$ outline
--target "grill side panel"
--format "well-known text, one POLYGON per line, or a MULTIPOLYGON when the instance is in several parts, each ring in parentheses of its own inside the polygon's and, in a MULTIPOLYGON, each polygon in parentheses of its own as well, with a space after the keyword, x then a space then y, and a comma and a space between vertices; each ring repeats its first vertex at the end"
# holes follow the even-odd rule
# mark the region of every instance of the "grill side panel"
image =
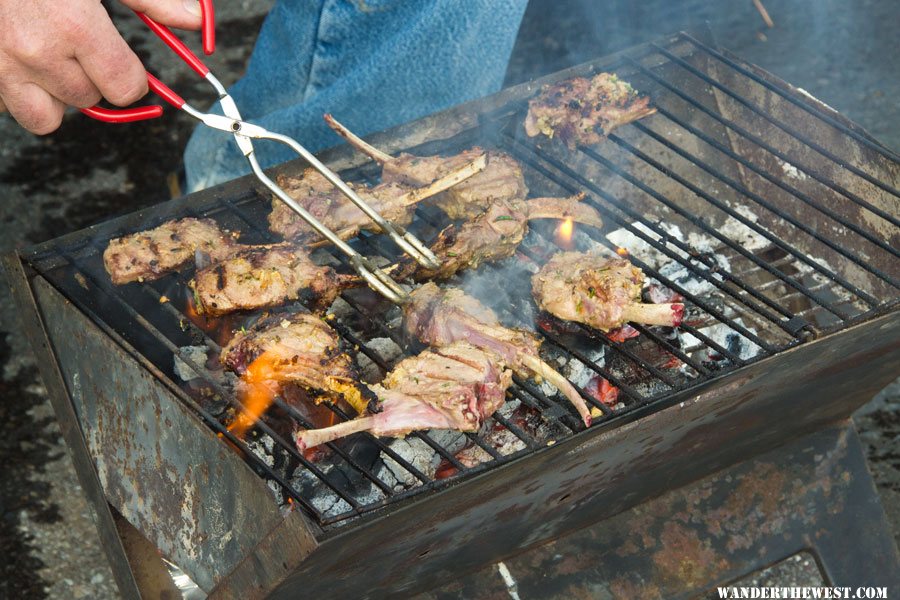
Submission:
MULTIPOLYGON (((295 556, 306 556, 316 544, 301 515, 295 513, 285 520, 262 480, 149 372, 68 303, 41 277, 33 281, 36 297, 47 324, 48 335, 74 405, 107 500, 166 556, 180 567, 204 590, 210 590, 242 561, 254 555, 257 544, 275 529, 285 532, 276 538, 295 556)), ((281 562, 266 561, 266 568, 258 570, 259 585, 283 576, 281 562)))
POLYGON ((769 450, 790 439, 846 417, 895 377, 900 359, 900 314, 895 313, 787 351, 778 358, 763 360, 713 382, 668 408, 611 431, 596 430, 478 476, 328 540, 271 597, 294 598, 299 590, 312 598, 406 597, 575 530, 603 520, 672 488, 680 487, 745 458, 769 450))

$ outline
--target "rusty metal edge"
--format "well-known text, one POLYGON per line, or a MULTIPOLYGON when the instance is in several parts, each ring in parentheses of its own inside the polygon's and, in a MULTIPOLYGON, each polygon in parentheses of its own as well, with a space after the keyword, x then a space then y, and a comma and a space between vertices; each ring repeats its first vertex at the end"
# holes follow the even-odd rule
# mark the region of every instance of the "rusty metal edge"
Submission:
POLYGON ((40 374, 55 412, 61 432, 67 443, 79 482, 93 510, 94 519, 103 549, 110 564, 119 592, 126 598, 139 599, 143 597, 129 562, 128 556, 117 529, 114 516, 106 500, 82 431, 60 370, 27 274, 17 250, 0 258, 12 296, 22 317, 23 329, 36 356, 40 374))
MULTIPOLYGON (((316 535, 320 529, 297 510, 285 517, 283 514, 277 522, 262 529, 257 521, 258 535, 251 550, 240 560, 245 563, 251 562, 255 567, 251 581, 243 581, 247 590, 254 590, 265 584, 267 589, 283 579, 285 574, 280 570, 290 568, 295 570, 294 557, 305 558, 317 545, 316 535), (270 544, 277 542, 287 552, 284 556, 292 557, 290 563, 286 565, 282 555, 267 556, 265 560, 253 560, 263 553, 258 550, 263 540, 269 540, 270 544)), ((65 303, 66 309, 96 325, 98 335, 105 336, 114 348, 136 361, 135 367, 147 372, 169 402, 176 405, 182 418, 188 419, 196 430, 202 432, 219 446, 220 442, 191 407, 193 400, 181 390, 125 340, 105 324, 99 316, 90 310, 71 303, 59 289, 35 272, 34 279, 27 281, 39 311, 42 305, 48 311, 52 305, 39 298, 41 289, 52 293, 54 302, 65 303)), ((250 466, 236 455, 229 453, 227 457, 230 466, 251 475, 250 480, 258 484, 254 500, 241 496, 247 502, 275 513, 279 512, 262 479, 252 472, 250 466)), ((223 579, 230 579, 232 571, 227 571, 209 585, 206 591, 216 588, 223 579)), ((132 573, 136 578, 142 571, 136 561, 132 573)), ((73 412, 72 420, 80 424, 77 414, 73 412)), ((190 575, 188 565, 178 565, 190 575)), ((115 513, 115 503, 106 505, 115 513)), ((75 405, 70 396, 70 408, 74 411, 75 405)), ((64 386, 66 379, 59 370, 64 386)), ((59 364, 54 357, 53 364, 59 368, 59 364)))

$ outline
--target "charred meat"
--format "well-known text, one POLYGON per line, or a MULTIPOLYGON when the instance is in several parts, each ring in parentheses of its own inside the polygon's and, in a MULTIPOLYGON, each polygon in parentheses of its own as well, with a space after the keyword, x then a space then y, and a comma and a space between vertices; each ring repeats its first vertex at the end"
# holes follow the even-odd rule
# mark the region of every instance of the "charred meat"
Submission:
POLYGON ((311 260, 305 250, 291 244, 275 244, 248 247, 228 259, 200 270, 190 282, 197 310, 202 314, 215 317, 241 310, 249 310, 273 307, 290 301, 301 300, 308 304, 315 310, 326 309, 343 289, 361 284, 358 277, 338 274, 329 266, 319 266, 311 260))
POLYGON ((502 361, 524 377, 539 377, 547 380, 561 391, 575 407, 587 426, 591 424, 591 415, 580 393, 561 375, 539 357, 540 339, 530 332, 503 326, 493 311, 459 289, 442 289, 430 282, 413 291, 410 302, 404 307, 404 329, 424 343, 439 349, 462 341, 497 355, 502 361))
POLYGON ((553 256, 532 278, 533 294, 540 308, 561 319, 583 323, 602 331, 618 328, 630 322, 652 325, 678 326, 683 318, 684 305, 680 303, 660 304, 642 304, 641 295, 644 278, 642 271, 623 258, 606 258, 593 254, 574 252, 564 252, 553 256))
POLYGON ((427 269, 405 258, 396 269, 397 277, 412 277, 419 281, 434 279, 446 279, 467 268, 477 268, 480 264, 497 261, 512 256, 528 232, 528 221, 534 219, 569 219, 598 228, 602 227, 602 218, 593 208, 581 202, 583 195, 578 195, 568 198, 537 198, 526 200, 499 200, 491 202, 484 213, 460 225, 454 224, 442 230, 429 247, 442 263, 438 269, 427 269))
MULTIPOLYGON (((280 177, 278 183, 283 189, 325 226, 333 231, 342 239, 353 237, 363 230, 377 229, 377 225, 355 205, 313 169, 307 169, 300 178, 280 177)), ((484 168, 486 158, 482 154, 423 187, 413 187, 394 181, 385 182, 373 187, 350 184, 359 195, 377 212, 388 221, 404 227, 410 224, 417 203, 462 182, 484 168)), ((303 241, 317 238, 318 234, 288 206, 277 198, 273 198, 273 209, 269 216, 269 229, 288 240, 303 241)))
POLYGON ((525 122, 525 131, 531 137, 541 134, 551 138, 557 137, 573 149, 577 145, 591 145, 600 142, 616 128, 654 113, 656 109, 649 105, 649 98, 638 94, 628 83, 609 73, 600 73, 589 79, 581 77, 545 86, 538 95, 529 102, 529 109, 525 122))
POLYGON ((486 419, 504 403, 506 390, 511 383, 512 373, 499 359, 497 355, 465 342, 458 342, 435 350, 428 350, 399 362, 380 384, 370 386, 371 391, 379 398, 378 411, 359 418, 322 429, 299 431, 296 435, 296 444, 301 451, 361 431, 368 431, 377 436, 403 437, 412 431, 432 429, 450 429, 467 432, 476 432, 486 419))
POLYGON ((333 398, 342 397, 360 413, 366 406, 352 359, 342 350, 338 333, 319 317, 310 314, 298 313, 285 318, 277 315, 263 320, 250 330, 238 332, 222 351, 220 360, 227 369, 243 377, 252 369, 257 383, 267 383, 277 387, 288 384, 296 384, 311 390, 321 392, 333 398))
POLYGON ((153 229, 132 234, 111 240, 103 255, 104 265, 114 284, 119 285, 135 281, 153 280, 193 262, 198 253, 207 255, 213 261, 226 258, 243 248, 231 233, 223 230, 211 219, 184 218, 167 222, 153 229))
POLYGON ((452 219, 470 219, 483 212, 486 205, 495 200, 507 200, 524 199, 528 192, 521 167, 517 161, 505 153, 494 151, 488 151, 475 147, 452 156, 418 156, 406 153, 402 153, 394 157, 370 145, 350 131, 330 115, 325 115, 326 122, 353 147, 382 165, 382 181, 414 186, 425 186, 485 154, 486 164, 484 169, 465 181, 429 199, 429 203, 439 207, 452 219))

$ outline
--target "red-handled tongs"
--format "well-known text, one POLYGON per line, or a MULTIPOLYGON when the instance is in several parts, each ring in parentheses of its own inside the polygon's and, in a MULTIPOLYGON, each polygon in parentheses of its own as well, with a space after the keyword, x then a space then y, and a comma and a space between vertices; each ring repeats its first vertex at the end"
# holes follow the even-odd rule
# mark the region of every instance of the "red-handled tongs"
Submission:
MULTIPOLYGON (((183 60, 196 72, 210 83, 216 91, 225 116, 201 112, 190 105, 176 93, 151 74, 147 75, 150 89, 171 105, 189 114, 211 128, 232 134, 238 146, 248 161, 255 176, 280 199, 284 202, 316 231, 343 252, 360 275, 377 291, 393 302, 402 304, 408 297, 406 292, 389 276, 356 251, 296 202, 264 173, 255 155, 251 138, 271 140, 286 144, 307 161, 369 217, 407 253, 419 263, 429 268, 437 268, 441 265, 434 254, 412 234, 396 227, 382 217, 344 182, 297 141, 287 136, 269 131, 262 127, 243 121, 235 102, 221 83, 192 51, 165 26, 156 22, 144 14, 136 14, 183 60)), ((83 113, 93 118, 110 123, 124 123, 160 117, 163 111, 161 105, 120 109, 109 109, 97 107, 82 109, 83 113)), ((214 12, 212 0, 201 0, 203 51, 208 55, 213 53, 215 44, 214 23, 214 12)))

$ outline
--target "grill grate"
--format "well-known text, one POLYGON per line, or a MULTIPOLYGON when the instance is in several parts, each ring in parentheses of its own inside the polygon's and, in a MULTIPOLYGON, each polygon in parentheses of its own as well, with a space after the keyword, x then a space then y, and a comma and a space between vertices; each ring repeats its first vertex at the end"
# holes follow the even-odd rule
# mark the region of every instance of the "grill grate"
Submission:
MULTIPOLYGON (((618 344, 581 326, 572 330, 539 324, 546 357, 581 375, 576 385, 590 405, 603 412, 594 428, 612 427, 638 417, 643 407, 663 406, 676 395, 727 372, 800 344, 811 336, 840 329, 897 304, 896 251, 880 224, 898 227, 898 219, 862 197, 874 189, 900 199, 899 190, 821 145, 820 140, 734 88, 753 86, 812 117, 817 126, 848 137, 891 162, 898 156, 826 113, 798 99, 732 59, 683 33, 664 44, 647 44, 595 69, 613 71, 653 98, 658 114, 613 133, 603 144, 569 153, 558 145, 523 136, 524 100, 483 115, 480 127, 410 150, 422 154, 454 152, 478 143, 506 151, 522 163, 534 195, 559 195, 587 191, 586 201, 601 213, 610 230, 578 229, 576 244, 615 251, 622 245, 639 247, 630 258, 648 277, 684 297, 691 313, 679 333, 637 325, 640 337, 618 344), (620 405, 609 407, 584 389, 595 375, 618 387, 620 405), (838 195, 867 216, 856 220, 844 216, 815 190, 838 195), (851 183, 835 181, 838 169, 852 174, 851 183), (853 265, 855 276, 833 265, 853 265)), ((295 450, 286 427, 290 420, 308 428, 311 422, 289 399, 279 396, 252 439, 238 440, 221 424, 226 410, 242 408, 221 372, 186 356, 184 346, 203 346, 213 358, 221 351, 219 334, 247 322, 247 317, 220 321, 215 329, 189 314, 186 299, 187 273, 174 273, 154 282, 113 287, 99 258, 109 239, 124 232, 100 236, 77 236, 74 241, 49 243, 28 257, 31 264, 106 331, 136 349, 138 359, 157 370, 180 398, 272 485, 279 501, 295 503, 326 530, 398 501, 487 470, 583 430, 578 418, 561 397, 532 382, 515 378, 508 397, 522 407, 517 412, 494 415, 495 428, 519 442, 511 451, 501 451, 483 434, 465 434, 466 443, 481 449, 487 460, 467 467, 440 434, 417 432, 409 437, 430 449, 454 475, 445 479, 429 472, 390 442, 366 435, 327 445, 333 454, 320 463, 295 450), (198 377, 178 386, 173 354, 198 377), (391 462, 393 481, 385 477, 384 462, 391 462)), ((342 314, 331 323, 345 341, 384 372, 396 361, 369 343, 382 337, 405 349, 394 309, 363 291, 342 293, 342 314)), ((522 279, 558 245, 551 225, 534 223, 515 261, 481 267, 476 275, 489 292, 511 296, 515 305, 499 313, 507 325, 534 327, 535 310, 525 287, 509 292, 510 272, 522 279)), ((129 231, 150 228, 172 217, 212 217, 225 227, 241 231, 244 243, 274 242, 263 227, 268 200, 250 191, 238 197, 217 197, 210 203, 136 223, 129 231)), ((438 210, 420 206, 412 230, 427 240, 446 223, 438 210)), ((395 255, 392 247, 378 236, 363 234, 352 243, 364 254, 395 255)), ((375 182, 377 170, 369 165, 344 174, 347 179, 375 182)), ((351 418, 338 407, 325 405, 339 421, 351 418)), ((322 251, 321 256, 339 265, 340 256, 322 251)))

